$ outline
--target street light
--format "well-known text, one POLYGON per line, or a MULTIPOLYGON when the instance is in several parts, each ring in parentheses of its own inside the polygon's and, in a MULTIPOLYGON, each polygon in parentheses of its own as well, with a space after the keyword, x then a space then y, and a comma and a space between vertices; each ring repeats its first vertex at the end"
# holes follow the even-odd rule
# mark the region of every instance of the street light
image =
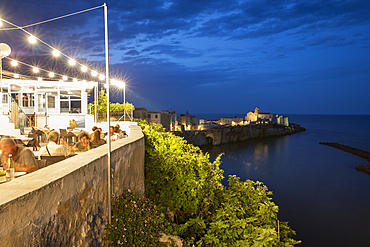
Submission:
MULTIPOLYGON (((125 97, 125 82, 121 82, 119 85, 120 88, 123 88, 123 104, 127 103, 126 102, 125 97)), ((124 120, 125 122, 126 111, 124 108, 124 120)))

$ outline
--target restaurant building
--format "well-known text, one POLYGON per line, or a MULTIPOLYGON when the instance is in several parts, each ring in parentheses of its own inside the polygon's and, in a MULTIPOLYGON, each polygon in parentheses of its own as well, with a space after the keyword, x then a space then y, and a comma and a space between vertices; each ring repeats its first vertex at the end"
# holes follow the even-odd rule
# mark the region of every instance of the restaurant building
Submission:
POLYGON ((18 128, 17 123, 18 114, 22 111, 28 116, 27 121, 28 125, 40 128, 47 126, 57 130, 69 127, 74 127, 90 129, 95 124, 94 115, 90 114, 88 107, 88 98, 91 94, 96 95, 98 83, 94 82, 78 81, 78 82, 35 80, 9 79, 1 79, 1 85, 0 104, 2 114, 1 119, 1 124, 4 133, 9 126, 13 126, 14 130, 18 128), (4 121, 4 116, 9 118, 9 121, 4 121))

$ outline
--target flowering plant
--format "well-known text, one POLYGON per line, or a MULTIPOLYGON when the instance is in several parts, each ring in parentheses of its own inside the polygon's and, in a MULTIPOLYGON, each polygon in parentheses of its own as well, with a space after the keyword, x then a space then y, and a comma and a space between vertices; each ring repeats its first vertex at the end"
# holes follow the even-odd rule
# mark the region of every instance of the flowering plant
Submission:
POLYGON ((165 246, 164 244, 159 242, 160 232, 164 232, 166 221, 164 212, 163 214, 163 209, 157 206, 149 199, 130 190, 127 190, 113 202, 112 211, 112 223, 106 225, 104 240, 108 241, 110 246, 165 246))

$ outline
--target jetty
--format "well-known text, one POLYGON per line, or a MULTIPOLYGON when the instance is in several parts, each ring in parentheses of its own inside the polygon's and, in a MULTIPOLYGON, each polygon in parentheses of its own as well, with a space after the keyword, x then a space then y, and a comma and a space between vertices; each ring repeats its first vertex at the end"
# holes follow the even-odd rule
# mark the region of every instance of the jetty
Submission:
MULTIPOLYGON (((369 152, 355 148, 348 146, 336 143, 330 142, 322 142, 318 143, 321 144, 337 148, 344 151, 358 156, 367 159, 369 162, 370 160, 370 152, 369 152)), ((357 170, 362 171, 367 173, 370 174, 370 165, 360 165, 354 168, 357 170)))

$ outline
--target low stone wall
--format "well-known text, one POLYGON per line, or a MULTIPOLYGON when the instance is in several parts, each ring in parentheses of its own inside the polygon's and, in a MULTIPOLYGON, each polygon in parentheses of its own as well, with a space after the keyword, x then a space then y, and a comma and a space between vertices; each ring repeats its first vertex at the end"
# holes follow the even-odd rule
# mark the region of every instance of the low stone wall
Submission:
MULTIPOLYGON (((0 234, 0 246, 107 246, 102 240, 107 219, 108 212, 107 145, 103 146, 70 158, 4 184, 0 184, 0 219, 1 223, 0 234)), ((129 188, 139 193, 144 193, 144 158, 145 154, 144 137, 140 127, 132 125, 130 136, 124 139, 112 142, 111 151, 112 194, 117 196, 121 194, 123 190, 129 188)))

